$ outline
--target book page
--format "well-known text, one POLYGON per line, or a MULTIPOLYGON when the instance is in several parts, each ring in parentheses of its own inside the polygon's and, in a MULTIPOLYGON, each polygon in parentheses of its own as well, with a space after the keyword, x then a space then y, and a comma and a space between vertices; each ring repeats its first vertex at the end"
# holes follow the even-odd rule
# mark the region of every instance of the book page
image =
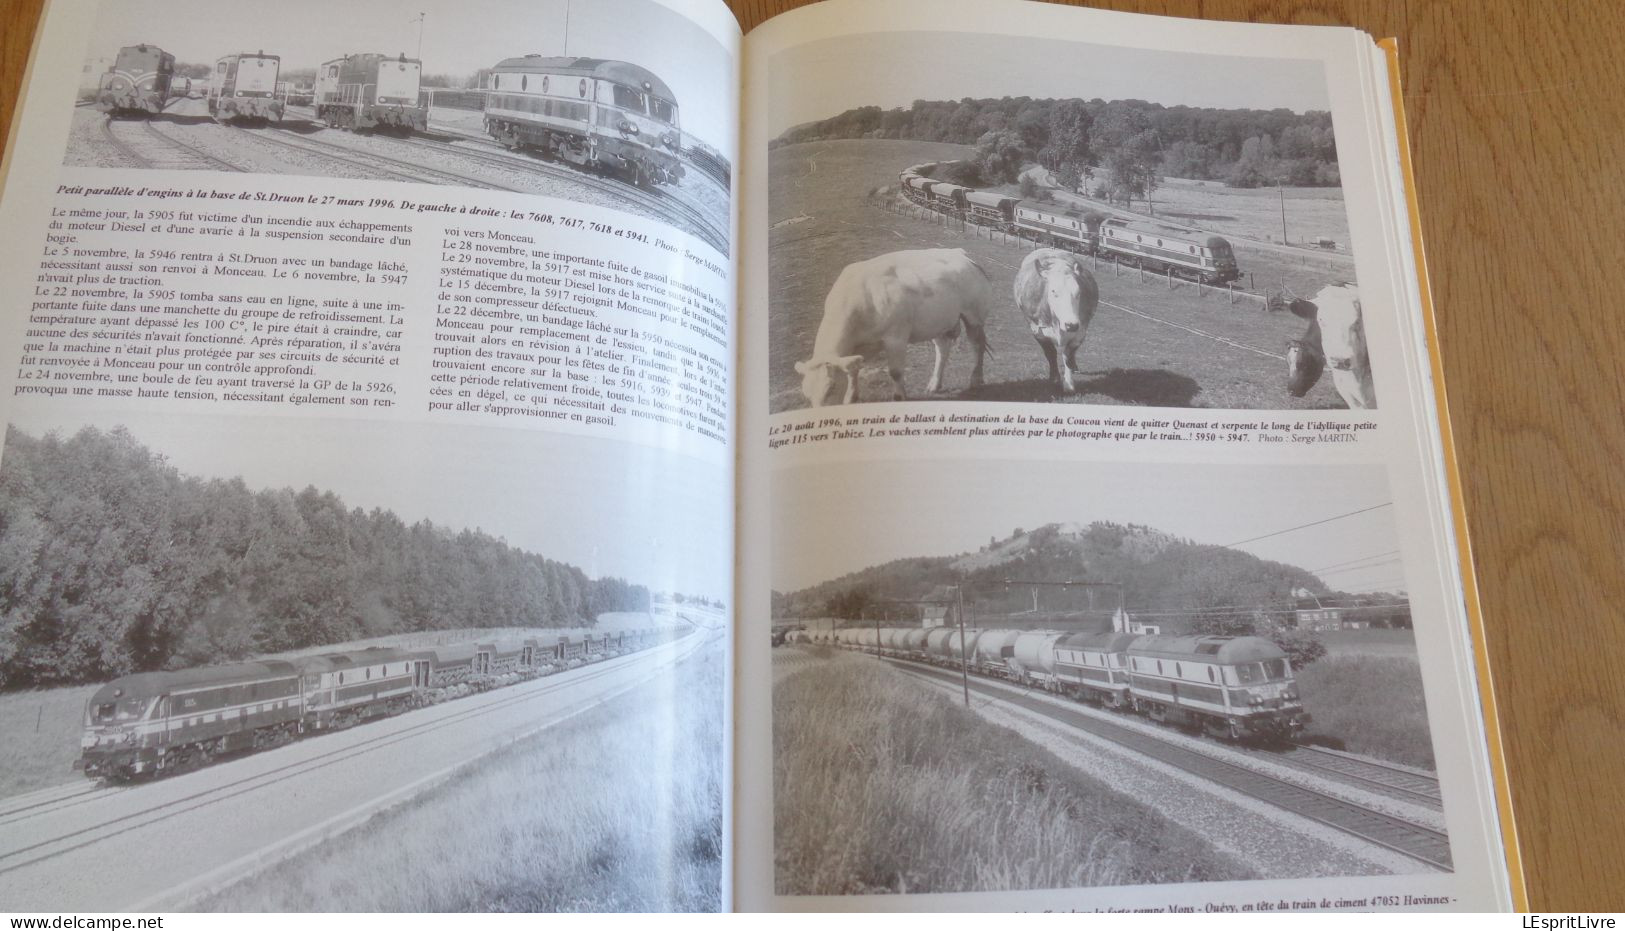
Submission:
POLYGON ((0 218, 12 241, 0 265, 8 295, 0 370, 0 706, 10 740, 0 756, 0 911, 370 911, 721 910, 729 906, 726 835, 733 516, 732 406, 739 29, 725 6, 710 0, 497 0, 280 4, 108 1, 49 5, 10 146, 0 218))
POLYGON ((1350 30, 1190 22, 1018 3, 892 3, 879 8, 835 1, 784 15, 751 34, 746 56, 745 186, 768 195, 748 204, 742 306, 738 887, 742 908, 1148 911, 1173 912, 1509 908, 1511 901, 1437 434, 1437 422, 1382 62, 1369 38, 1350 30))

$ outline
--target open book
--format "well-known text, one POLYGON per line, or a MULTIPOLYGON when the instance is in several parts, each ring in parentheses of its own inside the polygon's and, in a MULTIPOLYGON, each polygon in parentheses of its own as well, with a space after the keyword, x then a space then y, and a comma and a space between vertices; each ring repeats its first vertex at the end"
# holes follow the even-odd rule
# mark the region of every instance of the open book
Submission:
POLYGON ((0 486, 0 910, 1076 909, 1080 910, 1507 909, 1523 901, 1437 372, 1390 51, 1354 30, 1176 21, 1026 3, 833 0, 778 17, 746 36, 713 0, 377 0, 264 8, 229 0, 54 0, 47 7, 6 157, 0 486))

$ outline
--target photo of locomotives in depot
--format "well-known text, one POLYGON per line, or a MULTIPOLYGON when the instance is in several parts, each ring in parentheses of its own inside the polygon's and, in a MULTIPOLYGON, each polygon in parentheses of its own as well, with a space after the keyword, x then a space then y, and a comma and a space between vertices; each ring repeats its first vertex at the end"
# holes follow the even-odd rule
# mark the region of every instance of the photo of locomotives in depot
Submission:
POLYGON ((519 55, 502 58, 482 53, 467 73, 431 72, 433 57, 354 46, 296 53, 286 48, 239 50, 195 64, 152 42, 122 47, 115 57, 87 60, 86 75, 100 74, 94 87, 82 87, 64 160, 66 165, 107 168, 189 169, 423 183, 548 196, 637 214, 685 230, 727 256, 729 252, 731 165, 715 148, 685 132, 679 95, 655 70, 610 57, 519 55))
POLYGON ((383 647, 190 669, 135 673, 111 681, 92 694, 85 709, 81 756, 73 765, 87 776, 118 782, 196 769, 223 757, 277 747, 304 736, 345 728, 426 706, 539 678, 655 647, 683 634, 687 627, 546 635, 491 643, 462 643, 418 649, 383 647))

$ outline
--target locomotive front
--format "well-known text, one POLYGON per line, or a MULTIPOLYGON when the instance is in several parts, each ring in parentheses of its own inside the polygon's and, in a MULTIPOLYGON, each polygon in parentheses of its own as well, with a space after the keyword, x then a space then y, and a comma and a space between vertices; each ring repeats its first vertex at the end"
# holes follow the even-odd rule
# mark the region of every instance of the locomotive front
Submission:
POLYGON ((675 183, 683 176, 684 170, 677 156, 681 149, 677 104, 669 88, 654 75, 636 66, 623 64, 608 73, 601 83, 598 98, 600 159, 615 164, 636 184, 675 183))
POLYGON ((110 113, 134 113, 151 114, 161 112, 169 99, 174 57, 155 46, 139 45, 121 48, 113 65, 100 79, 97 100, 98 107, 110 113))
POLYGON ((1230 739, 1282 740, 1297 734, 1311 719, 1302 706, 1288 656, 1270 640, 1254 636, 1203 636, 1169 637, 1145 636, 1128 647, 1131 691, 1135 704, 1156 720, 1201 727, 1215 736, 1230 739))
POLYGON ((81 756, 73 765, 89 776, 129 776, 147 772, 156 762, 161 729, 148 724, 154 716, 162 690, 152 674, 137 674, 119 678, 97 690, 87 702, 84 717, 84 730, 81 740, 81 756))

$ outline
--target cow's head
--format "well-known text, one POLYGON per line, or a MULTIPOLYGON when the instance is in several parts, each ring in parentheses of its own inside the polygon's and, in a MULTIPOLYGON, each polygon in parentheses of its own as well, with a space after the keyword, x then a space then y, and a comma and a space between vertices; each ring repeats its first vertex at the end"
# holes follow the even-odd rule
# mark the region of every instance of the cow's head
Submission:
POLYGON ((812 407, 819 407, 837 403, 850 404, 856 401, 858 392, 858 369, 863 357, 859 354, 832 359, 812 359, 797 362, 795 366, 797 372, 803 376, 802 392, 812 407), (841 392, 841 399, 838 403, 834 399, 837 391, 841 392))
POLYGON ((1024 292, 1020 297, 1020 303, 1039 327, 1053 327, 1057 334, 1075 333, 1087 327, 1089 321, 1084 316, 1081 298, 1081 265, 1076 257, 1056 250, 1035 259, 1034 275, 1022 283, 1024 292))

